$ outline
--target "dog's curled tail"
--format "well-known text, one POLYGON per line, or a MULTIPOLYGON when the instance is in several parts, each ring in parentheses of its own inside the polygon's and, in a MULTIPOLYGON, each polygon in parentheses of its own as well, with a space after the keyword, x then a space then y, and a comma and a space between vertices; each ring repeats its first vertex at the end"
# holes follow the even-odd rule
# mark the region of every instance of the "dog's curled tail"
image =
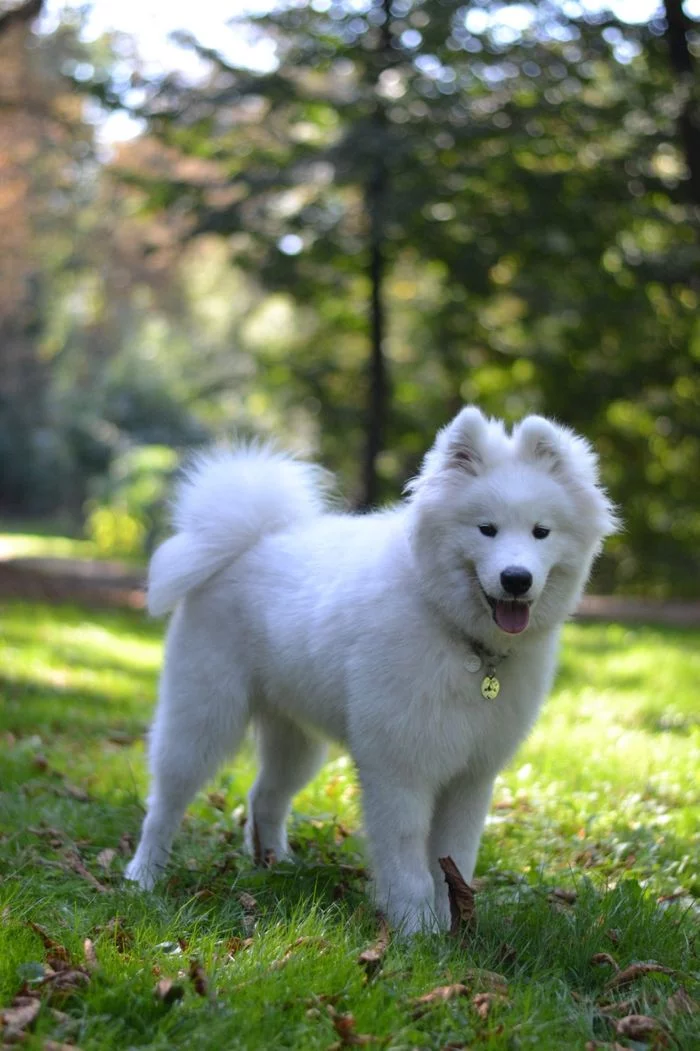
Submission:
POLYGON ((281 531, 323 513, 330 477, 319 467, 301 462, 265 446, 249 445, 205 453, 193 461, 176 491, 173 518, 176 533, 157 549, 150 563, 148 582, 148 609, 153 616, 166 613, 191 590, 200 585, 252 547, 265 535, 281 531))

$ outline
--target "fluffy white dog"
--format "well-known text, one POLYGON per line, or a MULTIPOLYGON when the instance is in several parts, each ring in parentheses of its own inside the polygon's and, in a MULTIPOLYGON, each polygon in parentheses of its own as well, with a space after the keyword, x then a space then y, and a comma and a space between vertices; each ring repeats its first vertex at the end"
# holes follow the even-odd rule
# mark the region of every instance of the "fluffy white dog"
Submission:
POLYGON ((407 932, 449 924, 449 902, 437 858, 450 854, 469 882, 495 779, 532 725, 552 682, 561 625, 577 604, 602 540, 615 529, 615 511, 598 481, 596 457, 584 439, 539 416, 526 417, 509 435, 503 424, 468 406, 439 434, 405 500, 395 508, 363 516, 334 513, 326 507, 324 472, 262 447, 242 447, 201 457, 182 483, 175 504, 176 533, 155 552, 149 575, 149 610, 156 615, 176 608, 169 629, 157 712, 150 741, 152 785, 140 844, 126 876, 150 889, 167 861, 172 841, 189 801, 225 758, 234 755, 251 720, 257 732, 261 769, 249 797, 248 847, 258 855, 287 856, 286 822, 292 798, 323 763, 328 738, 345 743, 354 758, 361 782, 378 906, 407 932))

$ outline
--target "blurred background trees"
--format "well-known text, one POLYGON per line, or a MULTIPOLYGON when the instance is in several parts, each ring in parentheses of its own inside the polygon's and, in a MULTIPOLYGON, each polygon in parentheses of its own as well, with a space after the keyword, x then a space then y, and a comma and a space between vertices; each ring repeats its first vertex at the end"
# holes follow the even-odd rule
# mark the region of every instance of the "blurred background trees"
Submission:
POLYGON ((198 55, 202 75, 144 76, 135 49, 122 38, 86 42, 79 15, 67 15, 50 31, 34 21, 39 5, 0 4, 0 332, 0 497, 7 512, 67 512, 99 534, 105 546, 130 551, 153 540, 162 512, 162 492, 178 451, 229 433, 269 433, 338 469, 354 504, 363 508, 397 495, 440 425, 466 400, 512 420, 532 410, 557 416, 594 440, 627 525, 600 571, 599 588, 664 595, 696 592, 700 549, 700 324, 700 125, 698 91, 699 24, 677 0, 670 0, 646 23, 628 24, 608 11, 571 0, 519 4, 441 0, 327 0, 282 5, 240 27, 274 42, 275 61, 261 72, 180 34, 180 44, 198 55), (141 120, 141 133, 106 152, 99 135, 101 115, 125 107, 141 120))

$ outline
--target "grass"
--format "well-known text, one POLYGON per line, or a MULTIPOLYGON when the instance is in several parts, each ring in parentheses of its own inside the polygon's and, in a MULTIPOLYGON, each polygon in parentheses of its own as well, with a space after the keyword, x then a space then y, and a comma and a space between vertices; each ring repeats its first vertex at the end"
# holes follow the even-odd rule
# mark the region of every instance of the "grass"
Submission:
POLYGON ((200 795, 186 818, 164 888, 146 896, 124 886, 119 877, 139 829, 146 781, 142 736, 152 711, 164 627, 139 615, 13 602, 0 612, 0 874, 0 1008, 20 994, 40 993, 41 1007, 21 1046, 48 1049, 69 1041, 85 1051, 136 1048, 320 1048, 352 1046, 365 1036, 380 1048, 584 1049, 590 1040, 611 1046, 700 1048, 700 1015, 678 1010, 679 990, 699 1000, 700 719, 697 702, 700 656, 698 633, 612 625, 567 627, 558 684, 532 736, 500 779, 480 856, 477 930, 462 944, 446 936, 391 942, 377 969, 368 976, 357 955, 377 938, 377 923, 367 899, 357 788, 351 765, 340 752, 297 799, 292 828, 299 864, 257 871, 242 854, 241 804, 253 774, 251 754, 246 752, 200 795), (462 983, 468 994, 416 1010, 415 998, 448 983, 462 983), (639 973, 618 988, 606 988, 615 971, 638 961, 655 961, 669 971, 639 973), (634 1041, 623 1034, 630 1014, 648 1015, 659 1026, 634 1041), (166 978, 174 982, 165 1000, 153 991, 166 978), (47 964, 68 976, 46 982, 47 964), (608 953, 615 963, 592 963, 598 953, 608 953))

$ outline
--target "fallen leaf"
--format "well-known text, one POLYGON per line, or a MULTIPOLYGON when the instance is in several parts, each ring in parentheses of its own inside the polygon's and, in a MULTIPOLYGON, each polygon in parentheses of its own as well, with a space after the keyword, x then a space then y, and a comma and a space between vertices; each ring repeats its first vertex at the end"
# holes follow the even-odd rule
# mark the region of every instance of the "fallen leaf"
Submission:
POLYGON ((684 1014, 693 1014, 699 1011, 700 1006, 687 992, 683 987, 679 987, 676 992, 669 997, 666 1002, 667 1009, 671 1015, 684 1014))
POLYGON ((414 1009, 413 1014, 415 1019, 419 1017, 435 1004, 447 1002, 457 997, 470 995, 471 991, 469 987, 461 983, 454 983, 437 987, 419 997, 414 1000, 414 1009))
POLYGON ((364 1046, 376 1042, 377 1038, 371 1035, 363 1034, 357 1034, 355 1031, 355 1017, 350 1013, 342 1013, 336 1012, 332 1005, 328 1005, 327 1009, 331 1018, 332 1023, 339 1038, 339 1047, 364 1046))
POLYGON ((666 1032, 658 1020, 649 1016, 638 1014, 632 1014, 614 1022, 616 1034, 634 1040, 644 1040, 649 1037, 665 1036, 666 1032))
POLYGON ((43 1051, 80 1051, 80 1048, 73 1044, 69 1044, 55 1041, 50 1039, 45 1039, 42 1045, 43 1051))
POLYGON ((41 1001, 33 997, 23 996, 17 996, 10 1007, 3 1010, 0 1016, 3 1027, 3 1039, 9 1042, 23 1039, 25 1030, 33 1025, 41 1009, 41 1001))
POLYGON ((62 970, 46 975, 41 985, 51 990, 51 994, 69 993, 80 987, 83 987, 90 983, 90 977, 87 971, 81 968, 71 968, 62 970))
POLYGON ((478 968, 470 968, 465 973, 464 981, 474 987, 480 987, 486 991, 493 992, 506 996, 508 992, 508 984, 506 978, 498 973, 478 968))
POLYGON ((577 899, 577 892, 569 889, 556 887, 551 890, 549 895, 550 899, 559 902, 569 905, 571 905, 575 903, 577 899))
POLYGON ((475 920, 475 896, 473 890, 465 881, 453 859, 449 856, 437 859, 444 874, 448 889, 451 920, 450 934, 456 936, 469 931, 473 928, 475 920))
POLYGON ((70 964, 71 956, 68 950, 61 944, 51 937, 43 927, 32 921, 27 921, 27 926, 39 936, 42 942, 44 947, 54 960, 59 960, 70 964))
POLYGON ((181 985, 174 983, 172 979, 168 978, 164 978, 159 980, 155 987, 154 994, 158 1000, 167 1005, 170 1005, 183 998, 184 994, 184 989, 181 985))
POLYGON ((212 807, 222 812, 226 810, 227 803, 226 796, 220 792, 213 791, 207 794, 207 800, 212 807))
POLYGON ((95 859, 98 866, 106 872, 108 871, 117 853, 116 849, 112 848, 105 848, 97 854, 96 859, 95 859))
POLYGON ((120 838, 118 846, 119 853, 127 857, 131 856, 134 850, 134 838, 128 833, 124 833, 120 838))
POLYGON ((379 936, 373 944, 361 952, 358 958, 358 962, 365 970, 368 977, 372 977, 380 968, 389 944, 390 932, 388 922, 385 917, 380 914, 378 916, 380 931, 379 936))
POLYGON ((242 938, 238 936, 233 936, 227 940, 225 945, 227 953, 232 956, 242 950, 249 948, 253 943, 253 938, 242 938))
POLYGON ((616 988, 629 983, 646 974, 655 973, 674 974, 673 969, 664 966, 654 961, 649 961, 645 962, 641 962, 630 965, 617 973, 606 985, 606 989, 616 988))
POLYGON ((475 995, 471 1001, 477 1013, 482 1020, 486 1019, 493 1005, 498 1004, 506 1006, 511 1006, 508 1000, 502 993, 488 992, 483 992, 475 995))
POLYGON ((601 952, 593 955, 590 960, 590 963, 597 966, 604 965, 610 965, 614 969, 616 973, 620 973, 620 967, 613 957, 609 953, 601 952))
POLYGON ((80 802, 90 802, 90 796, 86 790, 67 781, 64 781, 63 788, 63 793, 80 802))
POLYGON ((83 943, 83 947, 87 970, 91 971, 96 970, 99 966, 95 951, 94 943, 90 938, 86 938, 83 943))
POLYGON ((612 1001, 607 1003, 601 1004, 599 1007, 600 1012, 606 1016, 623 1015, 634 1013, 639 1003, 639 997, 616 1002, 612 1001))
POLYGON ((131 948, 133 941, 133 935, 124 927, 124 920, 119 916, 114 916, 105 925, 95 928, 96 932, 113 940, 118 952, 123 954, 131 948))
POLYGON ((243 910, 243 927, 246 935, 251 935, 255 929, 257 910, 257 901, 253 896, 246 892, 241 892, 238 896, 239 901, 243 910))
POLYGON ((66 865, 89 883, 96 890, 100 893, 109 893, 109 888, 100 882, 86 867, 79 856, 76 852, 70 852, 64 856, 66 865))
POLYGON ((189 977, 195 991, 200 996, 205 998, 208 994, 208 982, 206 973, 201 963, 194 958, 190 963, 189 972, 189 977))

